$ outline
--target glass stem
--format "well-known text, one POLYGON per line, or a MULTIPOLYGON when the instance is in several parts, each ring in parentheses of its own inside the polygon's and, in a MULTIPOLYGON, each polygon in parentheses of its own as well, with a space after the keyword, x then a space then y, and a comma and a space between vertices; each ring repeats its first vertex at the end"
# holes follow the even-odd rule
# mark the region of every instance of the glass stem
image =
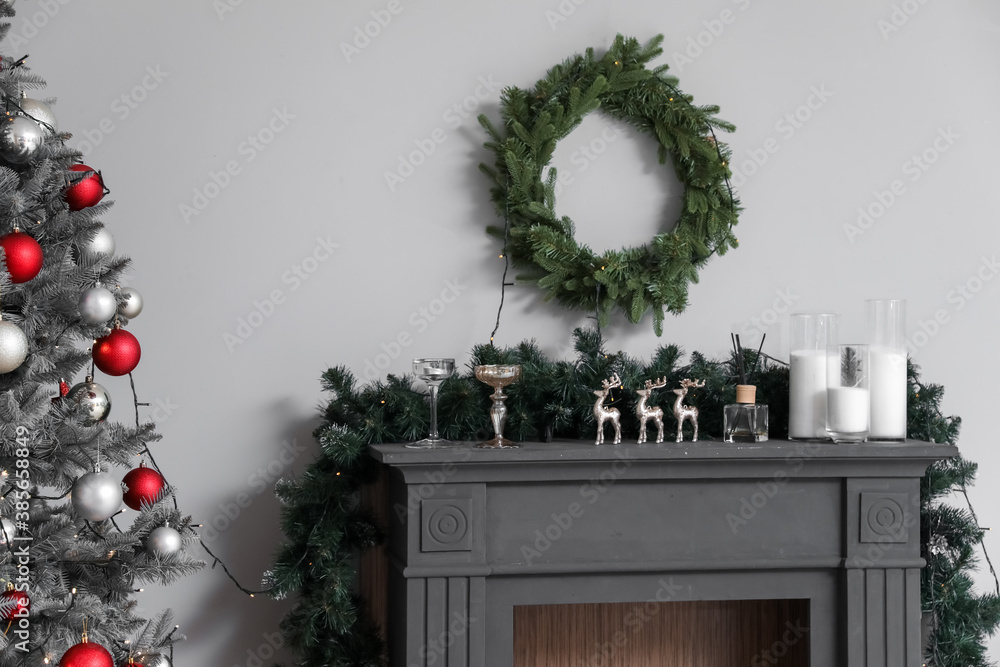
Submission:
POLYGON ((437 417, 438 383, 428 383, 430 404, 430 420, 429 439, 435 440, 439 438, 438 432, 437 417))

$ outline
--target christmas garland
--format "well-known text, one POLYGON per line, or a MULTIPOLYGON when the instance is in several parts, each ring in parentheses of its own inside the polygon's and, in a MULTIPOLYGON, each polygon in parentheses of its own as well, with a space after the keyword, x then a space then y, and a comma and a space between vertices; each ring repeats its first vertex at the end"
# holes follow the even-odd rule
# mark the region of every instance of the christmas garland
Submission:
POLYGON ((680 314, 687 306, 688 284, 698 281, 698 271, 715 252, 721 255, 739 243, 731 231, 740 209, 729 182, 729 149, 715 138, 714 128, 733 132, 734 126, 716 117, 718 106, 696 106, 677 88, 678 79, 666 74, 667 64, 647 70, 646 64, 661 53, 662 34, 643 46, 635 39, 618 35, 604 57, 595 60, 593 48, 552 68, 532 91, 508 86, 501 95, 502 133, 483 114, 478 118, 491 140, 484 145, 495 154, 495 167, 479 165, 492 182, 491 195, 499 215, 505 219, 505 228, 489 227, 491 233, 502 236, 515 267, 528 270, 519 279, 536 283, 547 292, 545 297, 572 309, 595 310, 602 325, 616 304, 632 322, 638 322, 647 311, 652 311, 654 331, 661 335, 665 309, 680 314), (647 245, 598 253, 575 241, 573 221, 555 214, 556 169, 549 166, 557 142, 577 127, 586 114, 598 108, 657 140, 660 164, 671 158, 676 175, 684 186, 682 210, 674 229, 656 234, 647 245))
MULTIPOLYGON (((413 390, 413 378, 392 376, 358 387, 348 369, 338 366, 323 373, 323 387, 333 395, 324 411, 324 423, 314 431, 321 450, 317 459, 298 480, 282 480, 275 489, 283 504, 282 521, 286 537, 266 583, 275 597, 298 596, 282 625, 286 638, 298 655, 297 665, 385 666, 387 658, 379 631, 366 615, 364 602, 355 592, 357 553, 380 543, 382 530, 358 503, 358 492, 377 477, 378 466, 367 450, 370 443, 413 441, 427 434, 428 412, 424 395, 413 390)), ((470 364, 516 363, 522 365, 522 378, 508 389, 506 433, 517 440, 545 440, 552 437, 594 439, 593 388, 615 371, 626 387, 639 386, 643 379, 666 376, 670 385, 686 377, 705 381, 705 387, 689 394, 691 403, 699 407, 703 436, 720 437, 723 405, 733 400, 737 366, 735 354, 723 362, 693 352, 686 364, 677 345, 660 346, 649 362, 605 350, 600 332, 576 330, 576 361, 551 361, 530 340, 505 350, 484 344, 473 349, 470 364)), ((926 473, 921 492, 921 554, 928 564, 922 572, 922 607, 931 628, 924 661, 935 667, 987 667, 985 640, 1000 624, 1000 597, 974 592, 971 576, 983 533, 973 513, 941 502, 955 491, 964 492, 975 478, 976 464, 958 458, 936 462, 926 473)), ((468 372, 445 381, 440 390, 439 414, 442 436, 455 440, 480 440, 493 434, 488 415, 490 389, 468 372)), ((921 383, 917 367, 909 366, 908 431, 909 438, 955 444, 962 420, 941 414, 942 386, 921 383)), ((759 370, 758 395, 769 404, 773 438, 782 440, 787 419, 788 370, 764 359, 759 370)), ((634 439, 639 427, 637 420, 623 418, 633 414, 634 393, 615 390, 613 397, 621 412, 623 437, 634 439)), ((752 365, 756 353, 747 350, 745 360, 752 365)))

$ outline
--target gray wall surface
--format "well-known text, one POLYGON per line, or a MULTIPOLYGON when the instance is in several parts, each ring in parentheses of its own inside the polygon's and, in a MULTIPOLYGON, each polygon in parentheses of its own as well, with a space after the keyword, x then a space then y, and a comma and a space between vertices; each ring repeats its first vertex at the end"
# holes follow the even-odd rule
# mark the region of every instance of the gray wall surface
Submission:
MULTIPOLYGON (((577 0, 482 2, 387 0, 338 2, 33 0, 22 2, 3 53, 22 56, 47 80, 60 125, 105 177, 117 204, 105 219, 121 250, 137 263, 131 282, 146 298, 146 311, 129 326, 144 348, 136 384, 166 438, 154 450, 187 511, 210 526, 211 544, 247 585, 256 585, 281 537, 271 483, 310 461, 320 372, 332 364, 346 364, 358 374, 406 371, 413 356, 454 356, 465 364, 470 346, 488 340, 499 299, 499 247, 482 229, 496 220, 477 163, 489 159, 475 113, 496 114, 500 85, 530 86, 551 66, 591 45, 603 49, 618 31, 645 40, 662 31, 666 38, 663 58, 697 103, 721 105, 720 116, 739 126, 731 142, 738 190, 746 209, 738 228, 741 248, 708 264, 683 316, 668 318, 663 339, 617 318, 607 331, 609 347, 647 358, 661 341, 722 356, 733 330, 753 341, 768 332, 767 352, 787 355, 782 319, 789 311, 819 309, 843 313, 846 340, 862 335, 865 298, 889 296, 908 299, 910 337, 926 380, 947 386, 946 411, 964 417, 963 453, 981 464, 980 483, 971 493, 985 527, 1000 522, 996 477, 1000 460, 988 431, 997 421, 986 379, 1000 375, 995 345, 999 280, 995 150, 998 142, 1000 7, 987 1, 851 0, 835 3, 747 0, 700 2, 577 0), (385 177, 430 140, 435 150, 391 189, 385 177), (858 227, 859 207, 874 216, 858 227)), ((560 191, 557 210, 576 219, 579 237, 597 249, 643 242, 675 215, 679 189, 669 169, 655 165, 651 143, 595 114, 559 146, 554 163, 574 180, 560 191)), ((176 664, 266 665, 285 604, 241 595, 216 568, 170 586, 142 593, 142 607, 173 606, 190 641, 178 650, 176 664)), ((589 320, 541 302, 537 289, 511 288, 498 344, 534 337, 550 355, 568 356, 571 330, 589 320)), ((128 420, 128 383, 104 378, 116 401, 115 417, 128 420)), ((1000 554, 1000 538, 990 533, 987 544, 1000 554)))

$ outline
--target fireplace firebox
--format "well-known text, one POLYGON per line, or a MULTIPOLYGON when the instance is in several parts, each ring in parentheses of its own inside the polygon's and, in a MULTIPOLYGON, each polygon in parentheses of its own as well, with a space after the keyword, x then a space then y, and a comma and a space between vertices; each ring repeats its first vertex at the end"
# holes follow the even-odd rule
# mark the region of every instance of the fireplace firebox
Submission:
POLYGON ((382 482, 368 490, 364 499, 387 527, 387 544, 362 558, 361 589, 386 636, 393 667, 459 667, 663 665, 729 666, 733 664, 829 667, 920 666, 919 481, 931 462, 958 454, 953 446, 921 442, 846 444, 773 441, 738 448, 715 441, 597 446, 576 440, 526 444, 517 450, 481 450, 464 444, 452 449, 414 450, 399 444, 373 445, 370 454, 383 464, 382 482))

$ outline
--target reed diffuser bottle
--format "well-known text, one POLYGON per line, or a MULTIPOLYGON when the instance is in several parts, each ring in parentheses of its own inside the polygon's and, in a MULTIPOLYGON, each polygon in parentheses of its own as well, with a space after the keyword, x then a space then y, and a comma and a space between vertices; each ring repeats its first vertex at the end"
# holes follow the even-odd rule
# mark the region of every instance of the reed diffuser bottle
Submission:
POLYGON ((756 386, 751 383, 758 367, 765 335, 762 339, 750 375, 746 371, 746 362, 744 352, 738 335, 732 335, 737 371, 740 381, 736 388, 736 403, 724 406, 723 421, 724 442, 734 444, 763 442, 768 440, 768 405, 756 404, 756 386))

